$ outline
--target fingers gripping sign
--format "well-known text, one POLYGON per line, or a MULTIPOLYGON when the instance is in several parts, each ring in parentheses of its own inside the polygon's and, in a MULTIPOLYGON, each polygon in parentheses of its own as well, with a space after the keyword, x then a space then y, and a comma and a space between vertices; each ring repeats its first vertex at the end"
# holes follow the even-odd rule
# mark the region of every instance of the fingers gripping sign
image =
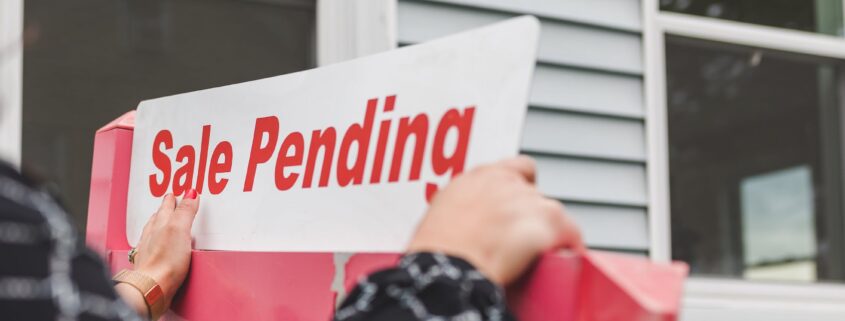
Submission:
POLYGON ((199 194, 194 190, 189 190, 179 201, 171 194, 167 194, 163 197, 161 205, 157 211, 150 217, 143 230, 134 260, 135 269, 153 278, 161 287, 168 305, 184 280, 190 264, 191 248, 191 230, 199 205, 199 194))
POLYGON ((499 162, 498 165, 499 165, 518 174, 524 178, 528 183, 534 184, 536 179, 536 163, 531 157, 520 155, 515 157, 506 159, 499 162))
POLYGON ((412 252, 429 251, 440 252, 465 258, 493 281, 503 285, 507 284, 522 274, 539 254, 554 249, 565 248, 582 249, 583 245, 579 231, 567 215, 564 207, 558 201, 544 197, 535 187, 536 165, 530 157, 520 156, 476 168, 459 176, 436 195, 408 248, 412 252))

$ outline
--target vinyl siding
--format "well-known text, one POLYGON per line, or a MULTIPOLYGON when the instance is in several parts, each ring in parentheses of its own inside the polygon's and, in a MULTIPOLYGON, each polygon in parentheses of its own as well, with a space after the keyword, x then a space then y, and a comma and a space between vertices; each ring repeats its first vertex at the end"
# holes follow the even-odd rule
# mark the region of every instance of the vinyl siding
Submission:
POLYGON ((556 1, 534 0, 400 0, 398 4, 398 40, 400 44, 413 44, 495 22, 522 14, 536 14, 541 20, 542 30, 538 53, 538 62, 533 81, 522 144, 523 152, 534 156, 538 163, 538 186, 547 195, 565 202, 570 213, 584 229, 587 242, 591 247, 637 253, 647 253, 649 244, 648 232, 645 160, 646 156, 642 75, 643 67, 640 10, 639 0, 578 0, 556 1))

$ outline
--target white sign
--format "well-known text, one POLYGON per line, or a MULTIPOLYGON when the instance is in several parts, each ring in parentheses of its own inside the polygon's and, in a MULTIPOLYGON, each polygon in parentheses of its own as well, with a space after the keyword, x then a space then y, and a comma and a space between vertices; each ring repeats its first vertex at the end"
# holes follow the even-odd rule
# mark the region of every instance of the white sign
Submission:
POLYGON ((523 17, 417 45, 303 72, 145 101, 139 104, 135 126, 127 212, 127 233, 130 243, 136 245, 145 222, 156 211, 165 192, 179 195, 192 187, 201 193, 201 206, 193 231, 197 249, 257 251, 319 251, 378 252, 403 250, 427 206, 427 198, 464 169, 517 154, 540 26, 535 18, 523 17))

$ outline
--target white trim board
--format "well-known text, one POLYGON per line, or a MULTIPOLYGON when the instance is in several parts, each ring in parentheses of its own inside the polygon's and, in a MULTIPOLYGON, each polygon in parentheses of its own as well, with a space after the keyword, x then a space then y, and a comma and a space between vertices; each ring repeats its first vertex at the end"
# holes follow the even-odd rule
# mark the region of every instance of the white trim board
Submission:
POLYGON ((22 38, 23 30, 23 0, 1 0, 0 5, 0 158, 16 166, 20 166, 21 156, 22 103, 22 75, 23 55, 22 50, 23 42, 22 38))
POLYGON ((646 143, 647 164, 648 212, 650 236, 650 255, 653 260, 666 262, 671 260, 671 230, 669 182, 668 139, 666 112, 666 90, 664 41, 663 32, 657 20, 659 15, 658 0, 642 0, 644 64, 644 71, 646 143))
POLYGON ((317 63, 321 66, 396 48, 397 44, 396 7, 396 0, 317 0, 317 63))

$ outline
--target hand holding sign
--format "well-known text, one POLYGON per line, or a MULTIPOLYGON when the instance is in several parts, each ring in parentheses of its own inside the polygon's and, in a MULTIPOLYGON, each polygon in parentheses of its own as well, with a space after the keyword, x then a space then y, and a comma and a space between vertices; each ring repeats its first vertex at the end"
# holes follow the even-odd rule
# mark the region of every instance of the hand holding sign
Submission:
POLYGON ((187 191, 184 197, 179 201, 171 194, 165 195, 158 210, 150 218, 145 226, 135 254, 130 254, 129 260, 134 264, 135 271, 145 278, 150 278, 160 288, 159 292, 137 287, 137 280, 127 283, 123 281, 115 285, 115 289, 129 306, 141 315, 152 320, 157 320, 162 312, 168 309, 177 291, 185 280, 191 262, 191 247, 192 241, 190 231, 199 207, 198 193, 192 189, 187 191))
POLYGON ((491 280, 501 285, 508 284, 520 275, 539 254, 550 249, 568 247, 582 250, 583 245, 579 231, 566 214, 560 202, 542 196, 534 185, 535 165, 533 159, 522 156, 478 167, 458 177, 435 197, 409 247, 409 252, 441 252, 463 258, 470 262, 491 280))
POLYGON ((137 271, 142 272, 156 280, 161 287, 168 303, 184 280, 190 264, 191 245, 192 241, 190 231, 199 207, 199 195, 193 190, 189 190, 181 200, 177 201, 174 195, 168 194, 163 197, 161 207, 150 219, 144 228, 141 239, 138 245, 134 264, 137 271))

